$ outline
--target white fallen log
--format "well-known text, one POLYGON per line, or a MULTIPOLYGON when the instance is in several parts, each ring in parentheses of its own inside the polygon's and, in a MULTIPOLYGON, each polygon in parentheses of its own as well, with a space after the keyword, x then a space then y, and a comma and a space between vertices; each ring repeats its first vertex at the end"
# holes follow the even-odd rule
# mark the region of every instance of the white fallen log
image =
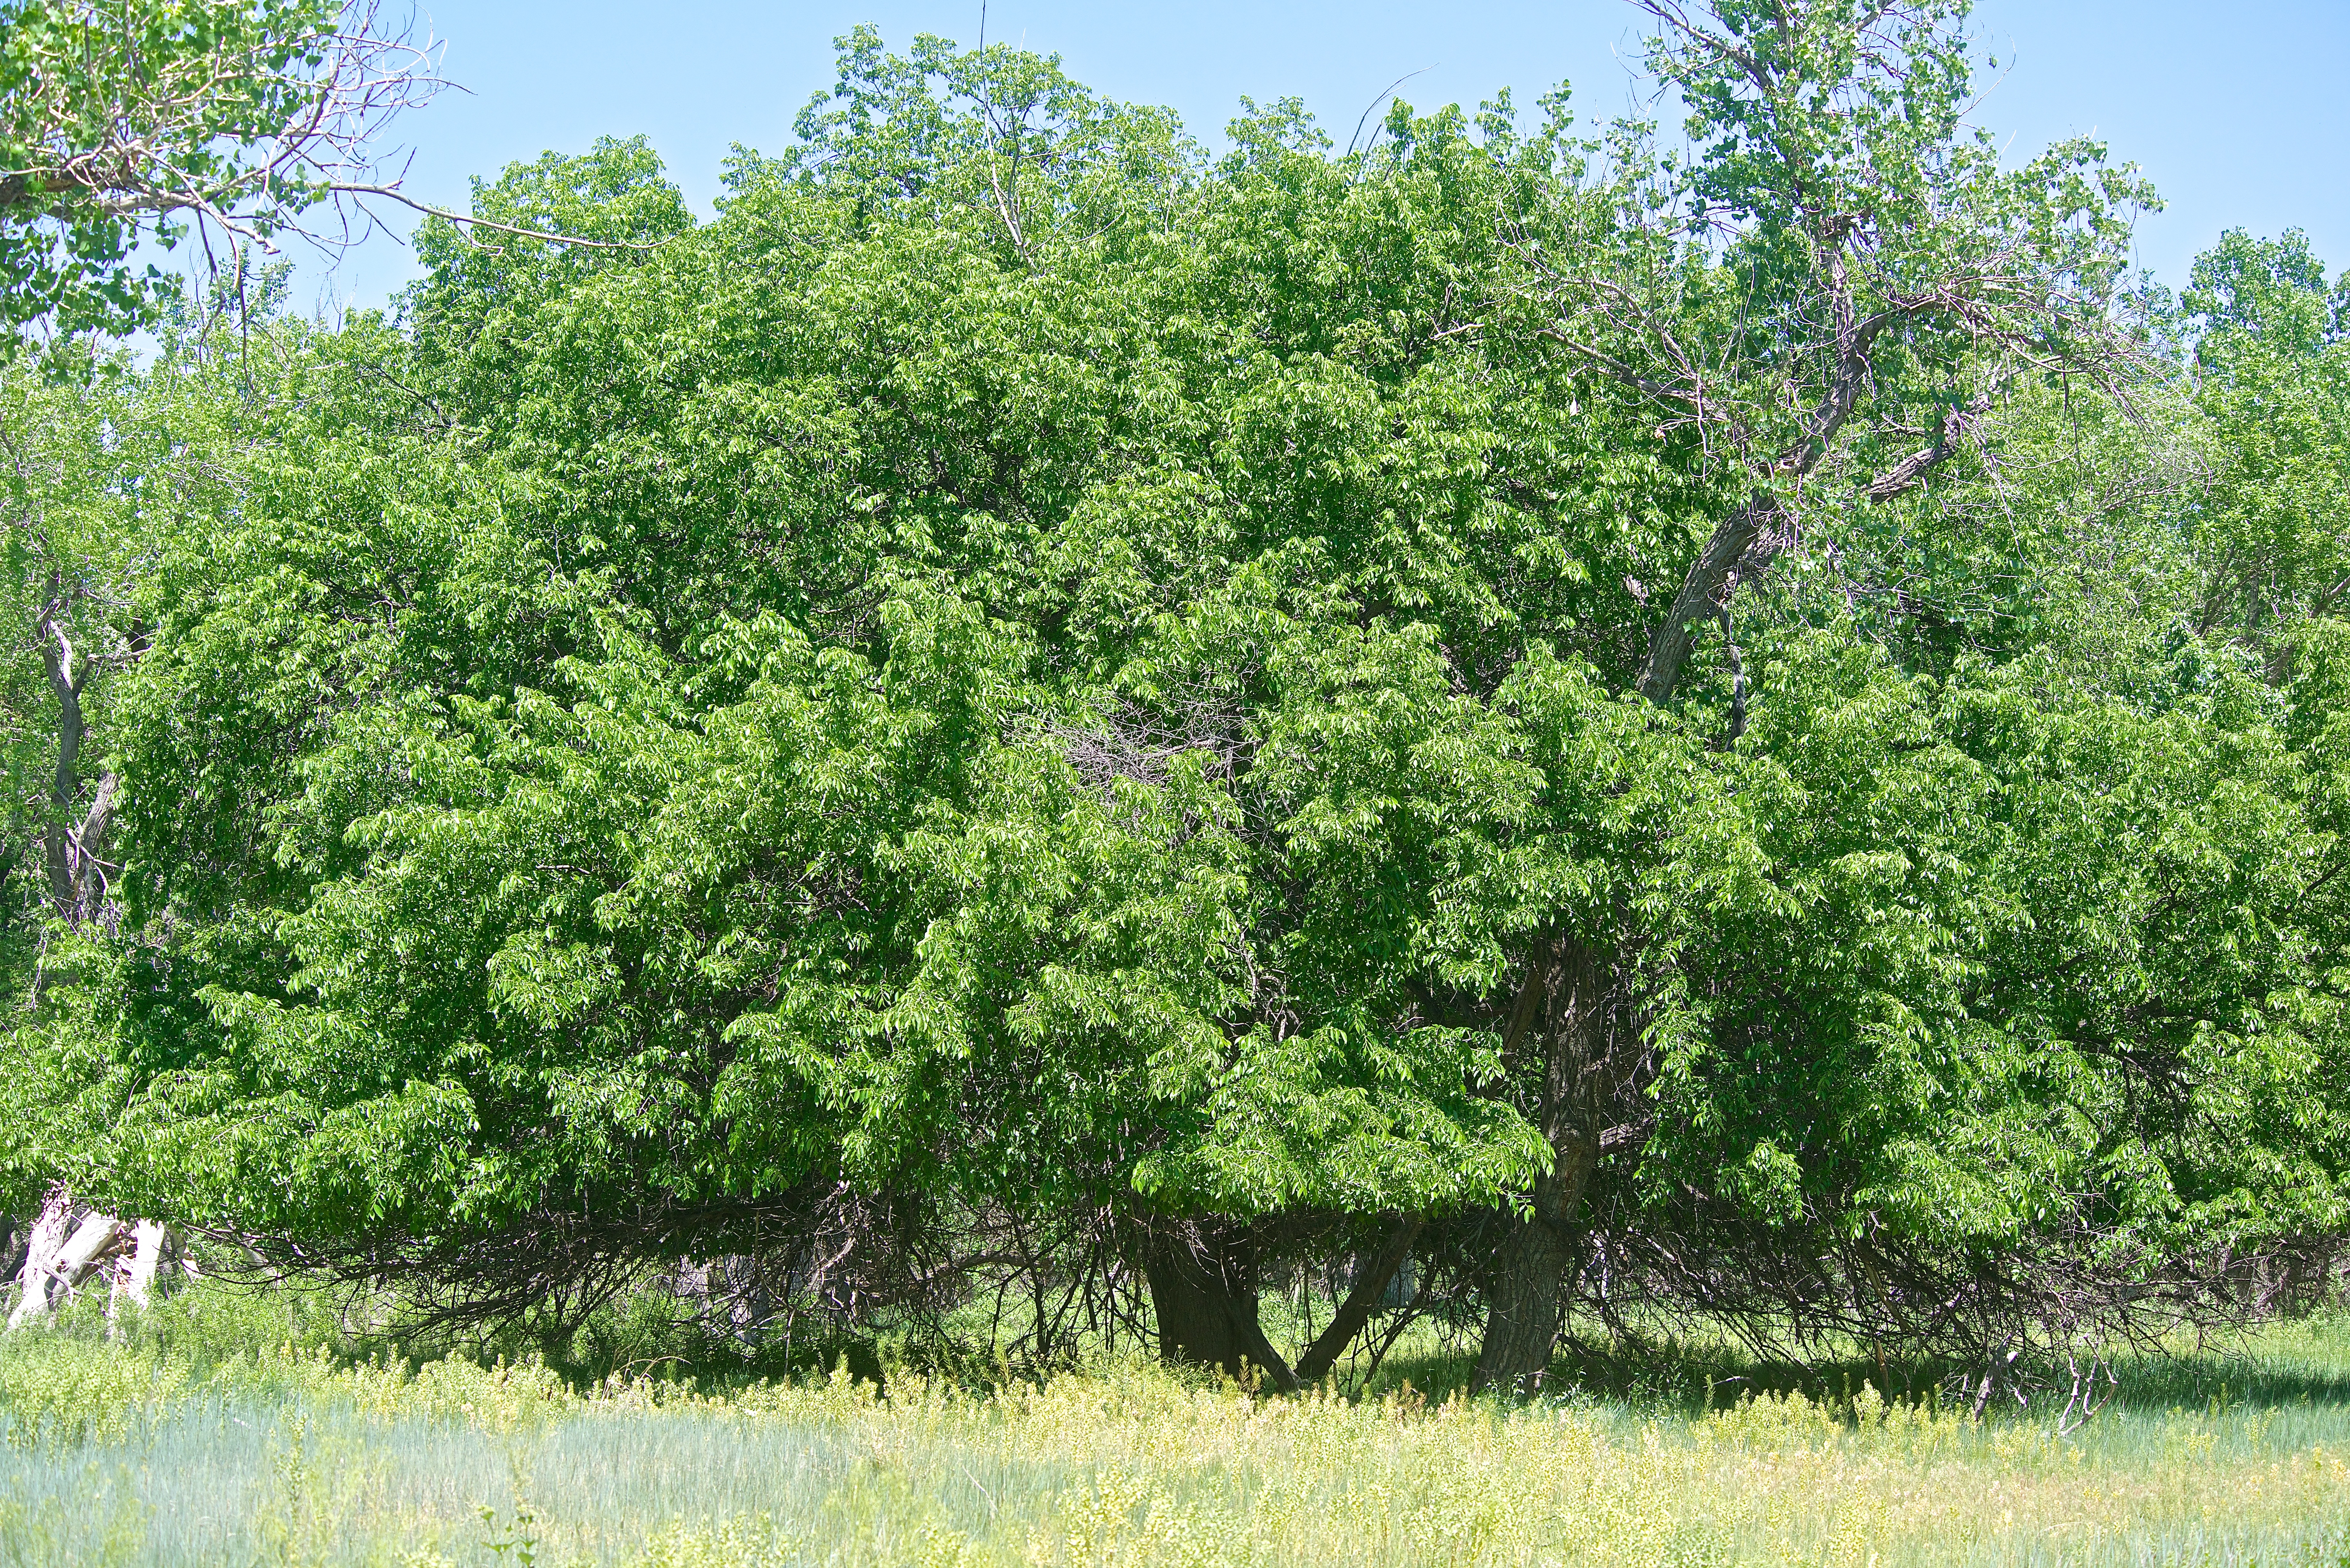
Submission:
POLYGON ((68 1231, 64 1229, 75 1213, 70 1196, 54 1189, 36 1225, 21 1279, 19 1300, 8 1321, 11 1330, 47 1317, 74 1295, 99 1272, 122 1254, 133 1243, 134 1229, 114 1216, 94 1211, 85 1212, 68 1231), (50 1237, 64 1231, 63 1242, 50 1244, 50 1237))
POLYGON ((107 1320, 113 1324, 124 1299, 141 1308, 149 1303, 167 1270, 176 1264, 190 1279, 201 1276, 176 1228, 154 1220, 127 1220, 79 1206, 63 1186, 51 1189, 28 1234, 26 1259, 18 1276, 19 1295, 6 1324, 10 1330, 43 1321, 103 1273, 108 1286, 107 1320))
POLYGON ((52 1272, 69 1293, 78 1292, 89 1277, 130 1241, 130 1227, 115 1216, 94 1211, 85 1216, 58 1254, 52 1272))

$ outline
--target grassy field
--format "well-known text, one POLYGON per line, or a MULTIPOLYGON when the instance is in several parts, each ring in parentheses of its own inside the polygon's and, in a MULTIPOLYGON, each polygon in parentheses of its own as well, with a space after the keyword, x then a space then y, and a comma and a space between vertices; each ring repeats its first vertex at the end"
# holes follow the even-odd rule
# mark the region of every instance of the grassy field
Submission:
POLYGON ((1931 1403, 1886 1402, 1863 1382, 1851 1396, 1576 1397, 1512 1409, 1391 1386, 1365 1398, 1259 1399, 1128 1364, 977 1395, 901 1374, 884 1396, 847 1377, 705 1392, 681 1380, 612 1378, 583 1390, 538 1366, 359 1365, 317 1348, 256 1355, 157 1335, 126 1347, 73 1329, 0 1336, 0 1562, 15 1564, 639 1564, 681 1568, 744 1564, 1728 1564, 2070 1563, 2350 1564, 2350 1319, 2280 1325, 2243 1346, 2134 1366, 2116 1401, 2083 1429, 2061 1435, 2050 1417, 2003 1414, 1977 1422, 1931 1403))

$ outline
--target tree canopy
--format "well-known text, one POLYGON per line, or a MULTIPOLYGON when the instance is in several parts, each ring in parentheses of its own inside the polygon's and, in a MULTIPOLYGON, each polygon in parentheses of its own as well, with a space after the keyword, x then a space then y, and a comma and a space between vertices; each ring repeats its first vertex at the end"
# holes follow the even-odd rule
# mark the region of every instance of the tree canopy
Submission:
MULTIPOLYGON (((716 216, 699 222, 640 139, 513 166, 417 238, 428 272, 390 310, 328 327, 274 309, 172 312, 153 363, 78 384, 8 370, 12 768, 57 783, 18 823, 5 1170, 20 1199, 51 1181, 237 1236, 275 1261, 399 1282, 450 1314, 578 1314, 664 1260, 740 1254, 836 1311, 926 1324, 1008 1273, 1148 1294, 1170 1353, 1290 1376, 1255 1304, 1267 1269, 1317 1251, 1425 1259, 1427 1308, 1483 1318, 1487 1383, 1539 1380, 1564 1308, 1710 1312, 1773 1345, 1846 1331, 1974 1356, 2277 1291, 2345 1230, 2344 815, 2350 805, 2345 294, 2298 237, 2226 236, 2174 303, 2126 274, 2127 221, 2154 193, 2086 140, 2013 162, 1963 120, 1971 56, 1954 5, 1724 5, 1703 16, 1660 5, 1649 68, 1689 109, 1684 146, 1636 121, 1578 131, 1567 98, 1388 115, 1369 146, 1337 153, 1295 101, 1249 109, 1213 156, 1163 111, 1108 102, 1024 52, 853 35, 783 155, 737 151, 716 216), (47 706, 68 690, 95 764, 68 773, 47 706)), ((1075 1329, 1037 1309, 1029 1352, 1049 1359, 1075 1329)))

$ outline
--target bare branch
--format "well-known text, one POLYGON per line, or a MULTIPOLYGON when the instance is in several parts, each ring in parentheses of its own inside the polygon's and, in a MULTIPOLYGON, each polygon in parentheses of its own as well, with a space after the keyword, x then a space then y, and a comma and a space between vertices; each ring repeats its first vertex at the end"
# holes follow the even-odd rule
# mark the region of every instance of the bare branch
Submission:
POLYGON ((1991 407, 1992 392, 1986 390, 1962 408, 1948 410, 1940 422, 1933 443, 1910 453, 1871 480, 1866 490, 1870 500, 1883 504, 1913 489, 1953 452, 1955 445, 1991 407))
POLYGON ((189 225, 217 268, 212 231, 268 252, 290 236, 328 251, 344 248, 380 223, 369 203, 386 200, 461 227, 548 244, 610 250, 651 250, 657 243, 587 239, 461 213, 414 199, 403 190, 406 164, 380 140, 400 112, 427 103, 443 90, 440 43, 405 25, 385 26, 379 0, 354 0, 324 14, 299 6, 247 8, 225 0, 206 0, 203 42, 138 45, 153 0, 98 0, 38 30, 24 30, 27 58, 13 62, 0 126, 0 226, 52 223, 120 256, 122 239, 105 226, 164 223, 166 239, 189 225))
POLYGON ((484 229, 520 238, 584 248, 648 252, 660 248, 666 241, 634 242, 621 241, 600 241, 515 225, 457 213, 417 201, 392 186, 340 182, 328 188, 336 193, 380 197, 392 200, 413 210, 469 229, 484 229))

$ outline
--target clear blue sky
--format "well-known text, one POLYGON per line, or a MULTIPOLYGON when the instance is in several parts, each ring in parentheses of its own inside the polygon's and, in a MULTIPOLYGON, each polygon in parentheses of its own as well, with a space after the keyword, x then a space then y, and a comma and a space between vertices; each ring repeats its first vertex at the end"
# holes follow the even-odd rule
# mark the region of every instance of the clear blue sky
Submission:
MULTIPOLYGON (((2021 154, 2069 133, 2095 133, 2149 172, 2169 203, 2138 230, 2139 259, 2176 287, 2193 255, 2231 225, 2268 235, 2298 225, 2335 271, 2350 264, 2350 0, 2282 0, 2257 8, 2170 0, 1981 0, 1973 21, 2003 70, 1976 118, 2021 154)), ((468 179, 550 149, 577 152, 600 134, 648 134, 694 204, 706 214, 728 144, 780 149, 797 109, 833 78, 831 40, 861 21, 876 24, 894 47, 928 30, 971 45, 980 33, 980 0, 818 0, 769 5, 709 0, 661 7, 589 0, 426 0, 425 19, 446 43, 445 75, 466 88, 397 122, 396 138, 413 151, 406 188, 421 199, 463 208, 468 179)), ((989 0, 987 36, 1059 55, 1074 78, 1116 98, 1169 105, 1213 145, 1241 97, 1301 96, 1343 144, 1363 109, 1396 78, 1418 70, 1400 94, 1418 107, 1475 103, 1506 84, 1527 109, 1538 91, 1570 79, 1581 118, 1605 118, 1627 107, 1642 17, 1624 0, 1452 0, 1449 5, 1201 0, 1180 5, 1058 0, 989 0)), ((319 260, 304 256, 296 296, 374 305, 413 273, 405 249, 380 237, 348 256, 330 278, 319 260)))

